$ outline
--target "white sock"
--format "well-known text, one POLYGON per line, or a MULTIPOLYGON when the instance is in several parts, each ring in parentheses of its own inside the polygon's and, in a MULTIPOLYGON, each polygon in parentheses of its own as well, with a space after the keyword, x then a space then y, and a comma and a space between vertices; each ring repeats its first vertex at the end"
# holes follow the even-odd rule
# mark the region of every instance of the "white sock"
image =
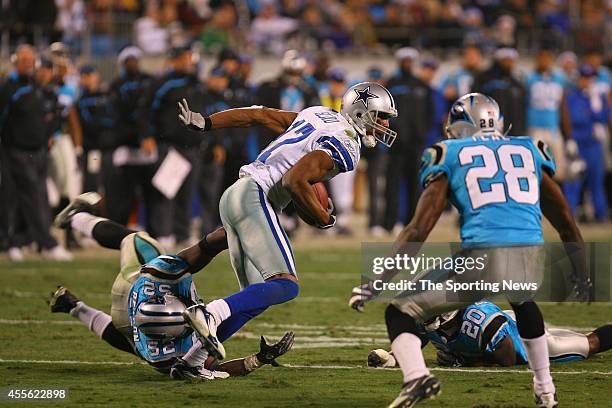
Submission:
POLYGON ((77 318, 92 331, 98 335, 101 338, 104 331, 112 321, 112 317, 102 311, 89 306, 81 301, 78 301, 76 307, 70 311, 70 315, 77 318))
POLYGON ((91 214, 85 212, 81 212, 74 215, 71 220, 71 227, 85 236, 89 238, 93 238, 92 232, 96 224, 102 221, 106 221, 107 219, 95 216, 91 214))
POLYGON ((546 335, 531 339, 525 339, 521 338, 525 347, 528 360, 528 364, 534 375, 533 379, 534 385, 534 390, 536 394, 540 395, 544 393, 554 393, 555 389, 549 368, 550 366, 549 356, 546 335))
POLYGON ((231 316, 231 311, 226 301, 222 299, 217 299, 206 305, 207 311, 211 313, 215 318, 217 326, 222 322, 227 319, 231 316))
POLYGON ((403 373, 404 377, 404 383, 406 383, 417 378, 421 377, 430 373, 425 364, 424 358, 421 349, 421 341, 418 337, 411 333, 403 333, 394 339, 391 345, 393 354, 403 373))
POLYGON ((187 365, 191 367, 202 366, 208 357, 208 351, 202 347, 202 344, 200 340, 196 340, 196 341, 182 358, 187 364, 187 365))

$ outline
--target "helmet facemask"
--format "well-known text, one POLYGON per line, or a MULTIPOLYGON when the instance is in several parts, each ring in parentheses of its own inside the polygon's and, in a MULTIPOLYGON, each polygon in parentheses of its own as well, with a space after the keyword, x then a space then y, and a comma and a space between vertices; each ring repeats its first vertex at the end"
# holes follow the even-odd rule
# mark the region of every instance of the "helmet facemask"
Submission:
POLYGON ((377 141, 388 147, 391 147, 397 136, 397 132, 379 123, 378 124, 378 119, 387 120, 392 117, 396 117, 397 115, 393 113, 389 113, 378 111, 374 111, 374 116, 371 111, 366 111, 361 115, 360 119, 364 126, 366 132, 362 135, 362 139, 366 147, 374 147, 377 141))

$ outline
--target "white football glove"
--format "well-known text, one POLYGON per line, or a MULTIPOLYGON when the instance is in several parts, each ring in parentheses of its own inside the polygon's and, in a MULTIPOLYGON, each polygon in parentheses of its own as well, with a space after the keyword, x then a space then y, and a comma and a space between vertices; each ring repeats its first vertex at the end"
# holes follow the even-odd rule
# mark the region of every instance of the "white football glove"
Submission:
POLYGON ((378 291, 374 290, 371 282, 369 282, 353 288, 349 302, 349 306, 359 312, 364 312, 365 303, 373 299, 378 295, 378 291))
POLYGON ((330 218, 330 220, 328 224, 324 225, 318 225, 317 227, 321 229, 327 229, 332 227, 336 224, 337 218, 336 214, 336 210, 331 198, 328 197, 328 205, 327 212, 330 218))
POLYGON ((178 116, 181 122, 187 127, 192 130, 200 131, 204 131, 206 122, 204 117, 200 113, 191 111, 189 108, 187 100, 184 98, 178 102, 179 113, 178 116))

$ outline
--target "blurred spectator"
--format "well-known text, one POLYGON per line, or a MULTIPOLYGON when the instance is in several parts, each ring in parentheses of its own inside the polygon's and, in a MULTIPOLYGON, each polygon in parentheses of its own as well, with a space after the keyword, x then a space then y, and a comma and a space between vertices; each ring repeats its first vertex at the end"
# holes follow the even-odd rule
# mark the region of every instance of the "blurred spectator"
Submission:
MULTIPOLYGON (((368 193, 369 197, 368 220, 369 233, 374 237, 381 237, 385 235, 386 231, 383 226, 385 205, 384 197, 385 197, 386 172, 389 149, 381 144, 377 144, 376 149, 362 149, 362 157, 366 160, 367 164, 368 193)), ((385 83, 382 69, 378 66, 370 66, 367 71, 367 81, 385 85, 385 83)))
POLYGON ((251 42, 263 51, 271 52, 277 54, 282 53, 287 47, 287 39, 289 35, 297 30, 299 26, 298 21, 288 17, 283 17, 278 14, 277 9, 273 1, 268 0, 263 3, 259 12, 251 24, 249 37, 251 42))
POLYGON ((460 21, 462 10, 460 5, 457 1, 449 0, 440 8, 440 14, 435 23, 435 28, 440 30, 438 38, 433 44, 442 48, 456 48, 460 46, 463 32, 462 26, 460 21))
POLYGON ((508 15, 514 18, 515 21, 518 28, 521 30, 529 29, 534 27, 535 23, 533 10, 530 7, 528 0, 509 0, 504 2, 501 9, 501 14, 508 15))
POLYGON ((561 74, 554 72, 553 67, 555 57, 552 50, 544 48, 539 50, 536 56, 535 70, 529 74, 526 81, 527 105, 527 134, 531 137, 544 141, 551 149, 556 165, 555 179, 560 182, 566 179, 566 157, 565 145, 561 130, 563 125, 563 135, 571 137, 564 94, 565 80, 561 74))
POLYGON ((145 206, 149 206, 154 203, 159 193, 151 184, 155 169, 156 153, 147 155, 140 148, 140 137, 138 129, 141 119, 138 115, 143 113, 139 110, 139 103, 143 98, 153 79, 141 70, 140 63, 143 53, 138 47, 130 46, 122 50, 118 56, 117 63, 119 74, 112 82, 109 91, 115 114, 116 125, 114 131, 115 149, 103 157, 104 177, 104 187, 107 217, 123 225, 128 225, 131 211, 135 206, 137 195, 140 191, 144 199, 145 206))
MULTIPOLYGON (((332 179, 329 183, 330 187, 330 195, 334 203, 337 213, 337 223, 334 232, 340 235, 351 235, 351 231, 348 226, 353 204, 356 169, 352 171, 340 174, 332 179)), ((338 68, 329 70, 327 83, 320 87, 319 92, 319 98, 322 105, 339 112, 342 102, 342 98, 347 88, 346 75, 345 71, 338 68)))
POLYGON ((212 19, 208 22, 200 35, 200 40, 205 50, 211 52, 230 47, 236 47, 238 41, 236 28, 237 18, 235 7, 230 3, 224 3, 217 8, 212 15, 212 19))
POLYGON ((482 12, 477 8, 467 8, 463 16, 463 25, 464 27, 463 44, 478 44, 482 47, 488 43, 488 39, 484 29, 482 12))
POLYGON ((595 69, 589 65, 582 65, 579 70, 576 86, 570 89, 567 97, 573 136, 578 146, 578 152, 587 164, 586 174, 583 180, 566 183, 565 192, 571 209, 575 212, 581 198, 583 185, 586 185, 590 193, 597 221, 607 221, 608 205, 604 185, 605 168, 604 163, 604 154, 601 141, 596 138, 594 132, 594 123, 607 123, 609 112, 607 98, 601 98, 601 110, 594 111, 589 90, 596 75, 595 69))
POLYGON ((570 51, 563 51, 558 57, 556 63, 560 72, 564 77, 565 82, 565 86, 571 85, 575 79, 576 75, 578 58, 577 58, 576 54, 570 51))
POLYGON ((81 166, 83 177, 83 191, 100 191, 102 186, 102 157, 115 147, 114 134, 115 123, 112 103, 107 92, 102 89, 100 73, 92 66, 86 65, 80 68, 81 84, 81 91, 76 106, 83 132, 83 158, 81 166))
POLYGON ((445 97, 449 103, 453 103, 458 98, 470 92, 475 76, 479 74, 481 70, 483 60, 481 52, 479 47, 475 45, 468 45, 463 48, 462 57, 462 66, 442 80, 440 87, 445 97))
POLYGON ((515 19, 511 16, 507 15, 501 15, 498 19, 493 29, 495 41, 497 46, 502 47, 514 47, 516 43, 515 33, 516 29, 516 23, 515 19))
POLYGON ((576 42, 580 47, 582 49, 595 49, 600 47, 604 44, 605 26, 605 22, 606 14, 601 6, 600 2, 591 0, 585 0, 580 3, 581 9, 581 19, 580 24, 576 29, 576 42))
MULTIPOLYGON (((224 167, 227 157, 227 152, 224 145, 227 141, 231 143, 234 129, 219 129, 207 133, 200 147, 201 151, 200 158, 200 171, 198 183, 199 194, 202 211, 201 218, 201 233, 205 234, 220 225, 218 206, 221 193, 224 186, 224 167)), ((231 104, 229 88, 230 82, 230 73, 221 67, 212 70, 206 81, 206 90, 204 95, 205 107, 204 111, 207 116, 230 108, 231 104)), ((237 171, 234 177, 238 177, 237 171)))
POLYGON ((62 33, 61 41, 65 43, 77 53, 80 53, 81 49, 80 39, 84 32, 87 26, 85 5, 82 0, 55 0, 58 11, 56 26, 62 33))
POLYGON ((493 98, 499 103, 500 109, 504 114, 504 122, 506 127, 512 126, 510 134, 515 135, 526 135, 525 89, 520 82, 514 75, 514 70, 518 55, 516 50, 512 48, 501 48, 495 51, 493 64, 489 69, 475 77, 472 92, 480 92, 493 98))
POLYGON ((170 44, 169 33, 166 28, 161 25, 161 11, 155 0, 146 2, 145 15, 136 20, 134 25, 136 44, 145 54, 158 55, 166 53, 170 44))
MULTIPOLYGON (((259 105, 286 110, 298 112, 307 107, 318 104, 318 98, 315 89, 308 85, 303 76, 306 61, 304 57, 294 50, 289 50, 284 55, 281 62, 282 73, 275 79, 262 83, 259 87, 256 94, 255 101, 259 105)), ((272 132, 266 129, 262 129, 260 133, 260 150, 278 136, 272 132)))
POLYGON ((202 134, 186 129, 177 119, 177 103, 184 98, 190 103, 190 107, 195 111, 204 111, 204 89, 194 72, 195 68, 192 49, 187 46, 172 48, 169 57, 169 64, 171 68, 167 73, 152 83, 144 100, 144 112, 140 113, 140 132, 142 139, 141 146, 146 153, 158 152, 158 160, 154 168, 156 172, 171 151, 174 158, 187 160, 191 167, 174 196, 167 196, 158 191, 149 197, 151 201, 147 204, 147 231, 169 247, 175 242, 184 243, 190 239, 191 201, 199 168, 199 148, 202 138, 202 134))
POLYGON ((433 103, 432 122, 425 138, 425 146, 430 146, 441 140, 443 135, 442 128, 443 124, 446 120, 448 109, 448 103, 443 94, 434 84, 434 79, 440 63, 435 59, 431 58, 426 58, 421 62, 421 66, 418 77, 429 86, 433 103))
POLYGON ((0 87, 0 122, 2 194, 5 198, 5 208, 2 215, 6 220, 3 224, 8 228, 9 250, 9 259, 16 261, 24 260, 20 247, 34 240, 44 256, 54 260, 72 260, 72 255, 59 245, 50 233, 50 222, 51 216, 47 196, 46 180, 47 174, 47 151, 49 132, 45 108, 46 100, 44 92, 34 78, 34 70, 38 56, 31 46, 23 45, 18 47, 12 59, 15 69, 0 87), (20 237, 15 224, 20 219, 25 222, 26 229, 20 237))
POLYGON ((433 121, 433 105, 431 91, 428 85, 413 75, 412 70, 419 56, 418 51, 413 48, 405 47, 396 51, 395 56, 398 66, 398 72, 387 81, 388 88, 394 98, 399 117, 391 122, 392 126, 398 133, 398 137, 390 151, 390 155, 387 172, 386 206, 385 225, 388 231, 401 229, 404 221, 399 218, 400 191, 405 191, 407 195, 407 210, 406 219, 412 218, 420 192, 418 177, 420 158, 425 143, 425 139, 433 121), (400 183, 404 188, 400 189, 400 183))

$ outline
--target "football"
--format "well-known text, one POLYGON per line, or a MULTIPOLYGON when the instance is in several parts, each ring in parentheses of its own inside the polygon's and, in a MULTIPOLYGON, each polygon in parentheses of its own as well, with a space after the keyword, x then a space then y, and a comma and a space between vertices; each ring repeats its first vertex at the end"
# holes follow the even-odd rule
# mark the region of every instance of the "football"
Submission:
MULTIPOLYGON (((323 208, 328 208, 328 194, 327 190, 325 186, 322 182, 318 182, 311 185, 315 195, 323 208)), ((296 204, 296 209, 299 216, 303 221, 310 225, 314 226, 317 224, 316 220, 312 219, 307 212, 302 209, 296 204)))

